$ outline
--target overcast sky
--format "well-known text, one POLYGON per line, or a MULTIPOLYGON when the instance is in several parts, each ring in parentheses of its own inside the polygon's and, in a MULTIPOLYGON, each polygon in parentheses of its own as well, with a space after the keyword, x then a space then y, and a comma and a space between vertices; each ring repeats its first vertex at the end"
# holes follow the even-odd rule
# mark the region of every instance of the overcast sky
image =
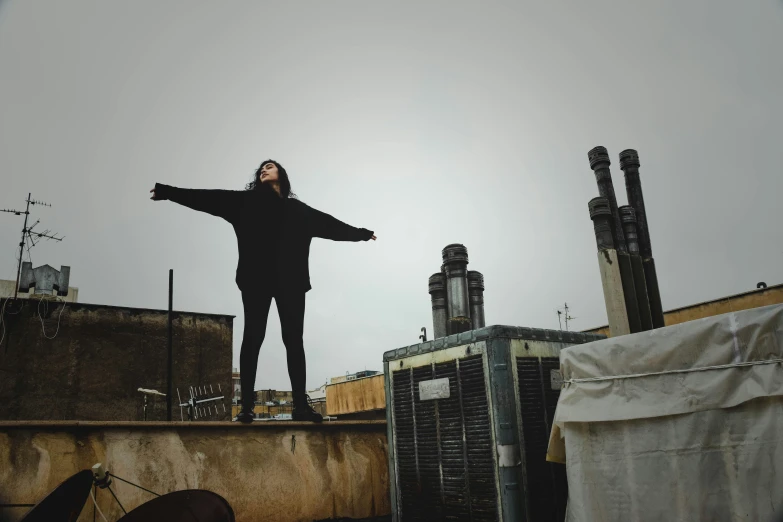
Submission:
MULTIPOLYGON (((32 250, 33 264, 68 265, 81 302, 166 309, 169 268, 175 269, 175 310, 234 315, 234 366, 238 366, 243 320, 240 294, 234 282, 238 248, 231 226, 222 220, 172 203, 148 200, 155 181, 190 188, 242 189, 262 160, 272 157, 286 166, 299 199, 350 224, 374 230, 379 240, 354 244, 313 240, 305 328, 309 388, 346 372, 382 368, 382 352, 417 342, 422 325, 433 335, 427 278, 441 267, 441 248, 456 241, 468 247, 471 269, 484 273, 487 323, 558 329, 556 310, 568 302, 576 330, 607 323, 587 202, 598 194, 586 151, 599 144, 608 147, 619 204, 627 201, 617 154, 625 148, 637 148, 664 310, 783 282, 783 174, 783 4, 778 0, 499 2, 132 2, 4 0, 0 6, 0 208, 22 208, 28 192, 53 207, 33 207, 33 219, 66 237, 62 243, 42 242, 32 250)), ((277 312, 273 304, 255 387, 290 389, 277 312)), ((21 217, 0 213, 0 279, 14 279, 21 217)))

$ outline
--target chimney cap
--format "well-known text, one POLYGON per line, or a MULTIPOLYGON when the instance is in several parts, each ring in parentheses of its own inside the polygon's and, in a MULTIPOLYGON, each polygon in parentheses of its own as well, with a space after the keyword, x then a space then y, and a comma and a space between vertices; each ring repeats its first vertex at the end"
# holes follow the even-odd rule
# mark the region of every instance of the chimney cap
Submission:
POLYGON ((431 295, 436 292, 445 291, 445 275, 439 272, 434 274, 429 277, 428 286, 428 290, 431 295))
POLYGON ((610 159, 608 152, 606 148, 602 146, 598 146, 591 149, 588 153, 588 157, 590 164, 591 169, 595 169, 598 165, 605 162, 607 166, 611 164, 610 159))
POLYGON ((639 167, 640 165, 638 153, 635 149, 627 149, 623 151, 619 154, 620 162, 620 168, 623 170, 630 167, 639 167))
POLYGON ((636 223, 637 221, 635 209, 630 205, 623 205, 625 206, 620 206, 618 210, 623 223, 636 223))
POLYGON ((601 215, 611 216, 611 210, 607 198, 603 197, 597 197, 592 199, 588 202, 588 206, 590 214, 590 218, 593 219, 601 215))
POLYGON ((464 245, 460 244, 451 244, 442 249, 442 257, 444 264, 453 261, 461 261, 468 262, 468 253, 467 249, 464 245))
POLYGON ((484 291, 484 279, 483 274, 477 271, 468 271, 467 276, 468 284, 469 288, 479 288, 484 291))

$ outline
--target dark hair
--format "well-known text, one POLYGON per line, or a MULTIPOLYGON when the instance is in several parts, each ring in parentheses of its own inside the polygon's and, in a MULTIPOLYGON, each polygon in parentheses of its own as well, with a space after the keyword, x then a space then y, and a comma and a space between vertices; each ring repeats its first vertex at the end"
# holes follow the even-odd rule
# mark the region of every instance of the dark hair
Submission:
POLYGON ((283 166, 273 160, 269 159, 264 161, 263 161, 255 173, 252 181, 246 185, 246 190, 261 190, 263 185, 260 181, 259 177, 264 166, 269 163, 274 164, 278 170, 278 177, 280 188, 280 193, 283 198, 297 198, 296 194, 291 189, 291 184, 287 173, 283 166))

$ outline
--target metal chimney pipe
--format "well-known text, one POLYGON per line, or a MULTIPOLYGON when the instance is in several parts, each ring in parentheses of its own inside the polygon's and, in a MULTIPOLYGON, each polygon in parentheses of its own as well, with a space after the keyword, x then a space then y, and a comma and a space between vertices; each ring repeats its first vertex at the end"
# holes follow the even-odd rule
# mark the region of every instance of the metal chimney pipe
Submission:
POLYGON ((624 230, 632 270, 633 278, 641 324, 643 331, 645 331, 653 329, 651 312, 648 296, 642 259, 639 253, 639 247, 637 229, 637 220, 634 208, 629 205, 619 207, 619 211, 624 230))
POLYGON ((591 220, 593 221, 598 251, 598 261, 611 336, 617 336, 631 333, 626 306, 626 301, 618 258, 618 254, 614 246, 614 241, 612 231, 612 218, 610 206, 608 200, 602 197, 598 197, 591 200, 588 205, 591 220))
POLYGON ((588 157, 591 169, 594 171, 599 191, 599 196, 605 198, 608 202, 612 218, 611 225, 615 248, 617 252, 626 303, 627 312, 631 333, 642 331, 642 324, 638 308, 638 301, 634 285, 632 268, 621 222, 611 176, 609 156, 606 147, 598 146, 588 151, 588 157))
POLYGON ((449 335, 470 330, 470 314, 467 275, 468 253, 466 247, 460 244, 449 244, 442 251, 443 266, 447 281, 446 287, 447 291, 449 317, 447 330, 449 335))
POLYGON ((650 236, 639 173, 640 162, 638 152, 632 149, 626 149, 620 153, 620 167, 624 173, 628 203, 634 208, 636 212, 640 254, 642 259, 645 274, 645 278, 652 318, 653 328, 664 327, 664 318, 656 270, 652 253, 650 236))
POLYGON ((483 275, 477 271, 468 271, 467 274, 469 298, 470 302, 470 310, 472 325, 473 329, 483 328, 485 326, 484 301, 483 293, 485 288, 483 275))
POLYGON ((446 280, 444 273, 438 272, 429 277, 429 292, 431 296, 433 323, 433 339, 444 337, 447 335, 447 323, 448 319, 447 314, 447 303, 446 280))
POLYGON ((606 148, 602 146, 598 146, 588 151, 588 156, 590 167, 594 172, 596 180, 598 186, 599 196, 607 199, 611 211, 612 221, 611 225, 615 248, 619 252, 626 252, 627 250, 613 185, 610 168, 610 160, 608 152, 606 148))

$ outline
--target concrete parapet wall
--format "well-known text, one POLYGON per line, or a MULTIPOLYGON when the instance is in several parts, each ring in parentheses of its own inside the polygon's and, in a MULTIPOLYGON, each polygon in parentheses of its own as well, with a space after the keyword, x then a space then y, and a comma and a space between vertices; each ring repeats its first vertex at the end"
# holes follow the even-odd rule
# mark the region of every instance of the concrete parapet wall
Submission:
MULTIPOLYGON (((206 489, 222 495, 234 509, 237 522, 307 522, 344 517, 358 519, 388 515, 390 511, 386 425, 385 421, 333 422, 320 425, 287 421, 255 423, 250 425, 224 422, 166 422, 0 421, 0 504, 37 503, 64 479, 99 462, 113 474, 160 494, 186 489, 206 489)), ((112 488, 127 511, 153 498, 150 494, 115 479, 112 488)), ((98 489, 98 504, 109 520, 117 520, 123 513, 108 491, 98 489)), ((0 508, 0 522, 19 521, 28 508, 0 508)), ((89 498, 78 521, 87 522, 93 519, 93 502, 89 498)))

